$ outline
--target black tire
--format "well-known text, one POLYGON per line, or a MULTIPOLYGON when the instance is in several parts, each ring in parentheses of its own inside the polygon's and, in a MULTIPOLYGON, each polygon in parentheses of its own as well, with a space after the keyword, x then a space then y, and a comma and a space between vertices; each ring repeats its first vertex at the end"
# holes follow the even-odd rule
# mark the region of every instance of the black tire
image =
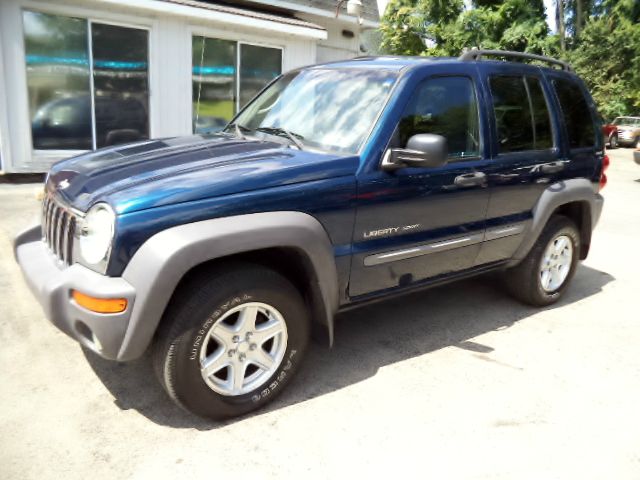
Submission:
POLYGON ((614 149, 618 148, 618 138, 615 134, 610 137, 610 149, 614 149))
POLYGON ((550 219, 529 253, 520 264, 508 270, 505 274, 506 286, 511 295, 523 303, 534 306, 544 306, 552 304, 559 300, 568 286, 575 272, 579 257, 580 245, 580 235, 575 223, 565 216, 553 215, 550 219), (567 235, 572 240, 573 252, 569 273, 561 285, 556 290, 548 292, 543 289, 540 273, 540 266, 545 250, 551 241, 561 235, 567 235))
POLYGON ((188 411, 209 419, 220 420, 241 415, 261 407, 275 398, 284 388, 299 367, 307 348, 310 334, 310 323, 309 314, 301 294, 290 282, 278 273, 257 265, 240 263, 229 263, 214 272, 203 273, 188 281, 174 296, 164 316, 153 346, 153 361, 157 376, 170 397, 179 405, 188 411), (226 311, 248 302, 261 302, 274 307, 281 313, 286 325, 287 343, 283 359, 271 377, 253 390, 242 395, 230 396, 217 393, 206 384, 200 371, 199 344, 209 330, 226 311))

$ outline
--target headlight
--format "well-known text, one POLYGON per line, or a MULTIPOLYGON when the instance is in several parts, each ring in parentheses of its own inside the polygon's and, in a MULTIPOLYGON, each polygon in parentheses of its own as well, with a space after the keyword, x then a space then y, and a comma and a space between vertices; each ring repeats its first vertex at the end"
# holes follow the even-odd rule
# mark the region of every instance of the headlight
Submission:
POLYGON ((116 216, 110 206, 104 203, 98 203, 89 209, 82 223, 82 229, 79 240, 80 252, 85 262, 91 265, 98 265, 107 260, 109 255, 114 234, 115 220, 116 216))

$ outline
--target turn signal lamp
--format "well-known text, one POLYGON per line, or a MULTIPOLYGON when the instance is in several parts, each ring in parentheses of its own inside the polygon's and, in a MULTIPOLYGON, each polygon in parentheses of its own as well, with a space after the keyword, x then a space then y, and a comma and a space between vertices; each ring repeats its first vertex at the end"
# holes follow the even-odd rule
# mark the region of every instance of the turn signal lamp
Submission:
POLYGON ((127 306, 127 299, 121 298, 97 298, 82 293, 76 290, 72 290, 72 297, 77 304, 93 312, 106 314, 111 313, 120 313, 126 310, 127 306))

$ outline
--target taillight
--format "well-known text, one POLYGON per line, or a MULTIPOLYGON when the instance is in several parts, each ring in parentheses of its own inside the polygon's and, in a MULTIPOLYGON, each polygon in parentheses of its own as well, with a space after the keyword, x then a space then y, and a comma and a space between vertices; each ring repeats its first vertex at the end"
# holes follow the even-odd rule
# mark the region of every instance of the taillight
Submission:
POLYGON ((606 186, 607 182, 606 170, 607 170, 610 164, 610 160, 608 156, 604 155, 602 164, 602 168, 600 177, 599 182, 599 191, 601 190, 606 186))

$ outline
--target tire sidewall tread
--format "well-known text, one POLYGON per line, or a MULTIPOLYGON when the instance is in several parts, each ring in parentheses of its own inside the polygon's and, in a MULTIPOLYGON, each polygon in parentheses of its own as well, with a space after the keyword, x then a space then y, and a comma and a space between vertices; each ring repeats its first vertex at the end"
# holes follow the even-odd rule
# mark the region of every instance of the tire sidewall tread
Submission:
POLYGON ((248 264, 227 264, 224 268, 198 276, 181 287, 174 297, 164 316, 154 346, 154 365, 158 378, 169 395, 182 408, 204 417, 219 420, 240 415, 261 407, 277 396, 291 379, 300 364, 308 345, 310 330, 309 314, 303 299, 298 290, 286 279, 278 273, 260 266, 248 264), (283 316, 287 325, 287 347, 281 364, 271 377, 261 387, 244 395, 226 396, 213 391, 201 377, 199 363, 199 350, 207 332, 226 311, 240 304, 253 301, 267 303, 277 309, 283 316))
POLYGON ((578 263, 580 248, 580 235, 575 223, 566 216, 558 215, 553 215, 547 223, 535 244, 522 262, 506 272, 506 284, 509 291, 516 299, 533 306, 546 306, 557 302, 562 296, 568 287, 574 275, 578 263), (572 240, 573 248, 572 263, 568 274, 561 286, 553 292, 546 292, 542 287, 540 280, 540 262, 549 243, 552 239, 562 234, 566 235, 572 240))

